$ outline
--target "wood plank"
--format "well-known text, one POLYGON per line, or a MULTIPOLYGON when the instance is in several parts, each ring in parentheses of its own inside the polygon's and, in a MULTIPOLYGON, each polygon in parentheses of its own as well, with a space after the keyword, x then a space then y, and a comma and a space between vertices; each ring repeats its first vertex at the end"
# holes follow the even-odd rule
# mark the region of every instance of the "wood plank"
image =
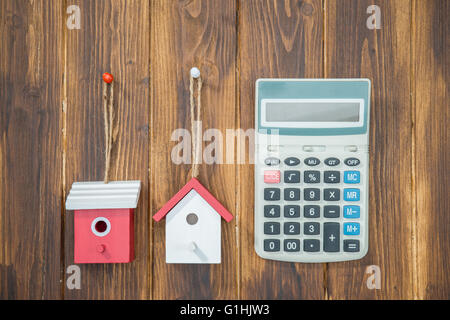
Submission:
MULTIPOLYGON (((107 71, 115 76, 115 107, 117 135, 113 147, 110 180, 141 180, 141 195, 135 215, 135 261, 128 264, 81 264, 81 290, 66 290, 65 299, 126 299, 149 298, 151 289, 149 275, 150 266, 149 245, 148 185, 149 121, 149 48, 150 40, 149 5, 147 1, 114 0, 96 1, 78 0, 70 3, 81 7, 81 29, 67 31, 67 107, 66 194, 74 181, 103 181, 105 143, 102 101, 102 74, 107 71)), ((73 212, 66 212, 65 251, 65 261, 66 267, 73 264, 73 212)))
MULTIPOLYGON (((240 56, 239 111, 239 127, 245 130, 254 127, 254 101, 255 81, 259 78, 267 77, 282 78, 319 78, 323 76, 322 41, 323 19, 322 2, 318 0, 300 1, 246 1, 240 1, 239 18, 239 50, 240 56)), ((320 299, 324 298, 324 265, 279 262, 260 259, 254 249, 254 165, 247 164, 239 166, 238 200, 241 271, 240 285, 241 289, 240 299, 320 299)))
POLYGON ((411 239, 413 235, 411 165, 411 124, 412 120, 410 94, 410 1, 376 1, 381 10, 381 29, 369 30, 366 25, 366 21, 369 16, 365 11, 374 2, 369 0, 347 0, 343 1, 326 1, 326 50, 325 77, 366 77, 372 80, 372 89, 370 131, 369 252, 362 260, 328 265, 328 295, 330 299, 407 299, 413 297, 413 251, 411 239), (366 268, 370 265, 378 265, 381 270, 381 290, 368 290, 366 268))
POLYGON ((417 299, 450 299, 450 277, 448 271, 450 263, 450 258, 448 254, 450 250, 450 202, 448 197, 449 191, 449 152, 450 148, 448 127, 450 94, 449 90, 450 76, 450 58, 448 51, 450 40, 448 33, 450 29, 448 15, 450 11, 450 2, 445 0, 421 1, 415 0, 413 4, 413 31, 412 46, 413 86, 414 92, 413 96, 415 116, 415 184, 417 209, 417 232, 416 236, 417 250, 417 299))
MULTIPOLYGON (((171 150, 178 142, 171 142, 172 132, 178 128, 186 128, 190 133, 189 80, 190 67, 196 66, 201 70, 203 82, 202 97, 202 111, 203 131, 212 128, 219 129, 225 138, 226 128, 235 128, 235 104, 236 10, 235 1, 191 1, 185 2, 158 0, 152 2, 151 15, 152 30, 151 49, 151 88, 151 214, 155 214, 191 177, 190 165, 175 165, 171 159, 171 150)), ((217 265, 165 264, 165 221, 153 224, 153 244, 154 259, 152 276, 154 281, 153 294, 154 299, 229 299, 237 297, 237 283, 235 219, 228 223, 222 220, 222 263, 217 265)), ((234 165, 207 165, 203 163, 200 167, 199 181, 227 208, 234 214, 236 181, 234 165)), ((209 144, 204 142, 203 147, 209 144)))
POLYGON ((60 259, 61 243, 62 147, 60 133, 62 129, 61 114, 61 82, 63 69, 62 46, 62 7, 60 2, 36 1, 1 1, 0 6, 0 96, 0 299, 57 299, 61 297, 61 266, 60 259))

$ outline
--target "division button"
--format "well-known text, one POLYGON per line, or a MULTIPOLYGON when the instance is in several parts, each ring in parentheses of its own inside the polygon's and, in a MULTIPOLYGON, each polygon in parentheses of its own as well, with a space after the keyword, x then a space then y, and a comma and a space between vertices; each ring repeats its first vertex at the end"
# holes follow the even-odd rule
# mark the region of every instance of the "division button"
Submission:
POLYGON ((327 183, 339 183, 340 181, 340 172, 338 171, 325 171, 324 174, 324 182, 327 183))
POLYGON ((327 222, 328 223, 324 223, 323 242, 324 242, 323 246, 324 246, 323 250, 326 252, 339 252, 340 248, 340 225, 339 223, 327 222))

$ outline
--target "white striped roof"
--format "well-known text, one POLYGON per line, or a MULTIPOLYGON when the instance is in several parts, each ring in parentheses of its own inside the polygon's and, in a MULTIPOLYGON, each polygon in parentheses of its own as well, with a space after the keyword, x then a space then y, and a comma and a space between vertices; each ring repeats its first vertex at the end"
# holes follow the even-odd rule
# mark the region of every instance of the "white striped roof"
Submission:
POLYGON ((138 202, 140 191, 140 181, 113 181, 106 184, 101 181, 94 182, 74 182, 66 201, 66 210, 101 209, 115 209, 136 208, 138 202))

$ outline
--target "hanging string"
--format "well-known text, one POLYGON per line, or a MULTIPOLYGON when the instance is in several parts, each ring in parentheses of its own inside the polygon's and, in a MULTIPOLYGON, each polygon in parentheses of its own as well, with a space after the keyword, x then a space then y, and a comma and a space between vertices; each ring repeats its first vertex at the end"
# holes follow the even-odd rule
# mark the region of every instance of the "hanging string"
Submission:
POLYGON ((113 139, 113 117, 114 119, 113 110, 114 87, 112 82, 113 78, 111 74, 105 73, 103 76, 104 81, 103 86, 103 109, 104 113, 105 133, 105 161, 104 182, 105 184, 109 182, 109 173, 111 158, 111 154, 113 139), (108 87, 109 89, 109 95, 108 92, 108 87))
POLYGON ((201 135, 199 122, 201 118, 201 98, 202 80, 200 76, 200 71, 195 67, 190 70, 190 115, 191 119, 192 149, 193 158, 192 161, 192 168, 191 172, 193 178, 198 177, 199 173, 199 166, 201 154, 200 155, 201 147, 201 135), (195 119, 194 87, 195 78, 197 81, 197 106, 196 110, 197 116, 195 119), (197 126, 194 125, 197 121, 197 126))

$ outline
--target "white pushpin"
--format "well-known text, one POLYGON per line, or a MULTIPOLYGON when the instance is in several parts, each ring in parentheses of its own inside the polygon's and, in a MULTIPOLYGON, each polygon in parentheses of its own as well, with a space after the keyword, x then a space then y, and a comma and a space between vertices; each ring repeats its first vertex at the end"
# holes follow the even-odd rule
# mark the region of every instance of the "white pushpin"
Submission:
POLYGON ((195 78, 199 78, 200 76, 200 71, 197 67, 193 67, 192 69, 191 67, 190 73, 191 77, 195 78))
POLYGON ((189 246, 189 249, 192 251, 196 251, 198 247, 197 246, 195 242, 191 242, 189 246))

